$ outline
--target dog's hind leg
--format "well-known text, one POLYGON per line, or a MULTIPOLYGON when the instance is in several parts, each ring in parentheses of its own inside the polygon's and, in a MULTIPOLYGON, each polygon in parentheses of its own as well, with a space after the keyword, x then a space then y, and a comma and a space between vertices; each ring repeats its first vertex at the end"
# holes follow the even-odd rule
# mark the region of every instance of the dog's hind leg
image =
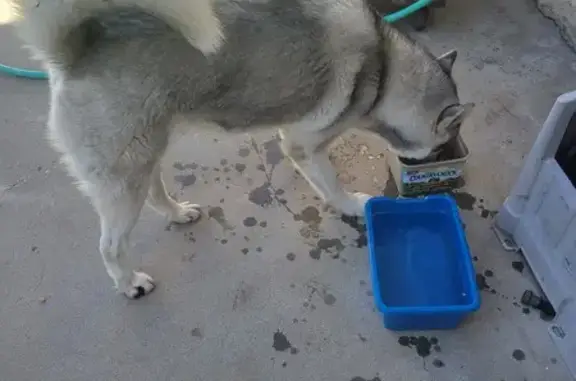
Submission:
POLYGON ((101 184, 87 184, 88 192, 92 197, 93 203, 100 217, 101 229, 100 250, 107 272, 114 281, 118 290, 130 298, 136 299, 148 293, 154 289, 154 280, 145 273, 132 271, 126 255, 129 247, 129 236, 136 223, 148 192, 149 179, 146 173, 138 178, 126 178, 106 181, 101 184))
POLYGON ((360 193, 350 193, 344 190, 337 178, 337 174, 327 155, 323 150, 329 143, 334 138, 338 135, 337 133, 326 135, 318 132, 301 134, 297 131, 280 130, 281 142, 281 148, 285 154, 313 188, 323 199, 327 203, 340 210, 342 213, 353 216, 364 216, 364 206, 370 196, 360 193))
POLYGON ((151 175, 150 184, 150 188, 148 194, 147 203, 154 209, 161 214, 168 217, 170 221, 181 224, 195 222, 201 217, 200 206, 198 205, 187 202, 177 203, 167 192, 162 177, 160 162, 155 167, 151 175))

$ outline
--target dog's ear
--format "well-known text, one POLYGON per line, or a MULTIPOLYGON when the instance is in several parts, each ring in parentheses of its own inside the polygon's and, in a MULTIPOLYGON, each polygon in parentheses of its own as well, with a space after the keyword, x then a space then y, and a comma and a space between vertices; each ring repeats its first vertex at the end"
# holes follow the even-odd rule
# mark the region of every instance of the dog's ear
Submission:
POLYGON ((462 121, 467 118, 472 111, 474 107, 474 103, 467 103, 462 105, 461 104, 455 105, 450 106, 443 111, 438 124, 437 128, 441 131, 445 129, 449 129, 454 126, 459 126, 462 121))
POLYGON ((452 68, 457 57, 457 51, 455 50, 450 50, 437 58, 437 61, 445 72, 447 73, 451 73, 452 69, 452 68))

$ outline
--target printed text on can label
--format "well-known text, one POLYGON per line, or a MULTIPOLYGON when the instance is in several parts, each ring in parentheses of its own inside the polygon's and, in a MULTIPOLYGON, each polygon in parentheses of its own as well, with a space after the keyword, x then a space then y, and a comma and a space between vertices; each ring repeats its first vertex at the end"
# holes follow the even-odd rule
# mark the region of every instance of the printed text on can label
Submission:
POLYGON ((413 171, 406 171, 402 173, 402 182, 406 184, 419 183, 423 183, 433 181, 443 181, 453 179, 460 177, 462 172, 461 169, 455 168, 440 168, 436 169, 413 171))

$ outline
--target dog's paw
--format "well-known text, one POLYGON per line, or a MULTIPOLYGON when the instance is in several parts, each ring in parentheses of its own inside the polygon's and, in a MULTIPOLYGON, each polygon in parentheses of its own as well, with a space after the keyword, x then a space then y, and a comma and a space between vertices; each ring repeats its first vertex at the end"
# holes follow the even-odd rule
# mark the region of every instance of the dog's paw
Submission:
POLYGON ((338 205, 334 205, 345 215, 353 216, 364 217, 365 212, 364 211, 365 205, 371 197, 370 195, 358 192, 354 193, 348 193, 348 197, 344 200, 338 205))
POLYGON ((133 299, 138 299, 146 295, 155 289, 155 285, 154 281, 150 276, 145 273, 141 272, 133 272, 133 275, 130 284, 126 286, 123 292, 128 298, 133 299))
POLYGON ((188 202, 177 203, 175 209, 173 213, 170 217, 171 222, 182 224, 190 223, 198 221, 201 217, 201 213, 199 205, 188 202))

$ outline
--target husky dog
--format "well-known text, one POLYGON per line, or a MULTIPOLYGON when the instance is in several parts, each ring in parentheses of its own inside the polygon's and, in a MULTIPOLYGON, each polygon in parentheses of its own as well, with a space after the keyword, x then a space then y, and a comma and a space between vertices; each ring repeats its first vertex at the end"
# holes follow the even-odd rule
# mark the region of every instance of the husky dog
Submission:
POLYGON ((215 7, 225 38, 216 54, 204 55, 190 44, 183 35, 160 18, 136 7, 78 10, 72 1, 44 1, 39 8, 20 6, 23 15, 17 26, 29 45, 43 59, 49 70, 51 95, 48 129, 51 140, 84 193, 90 198, 101 222, 100 251, 108 273, 118 289, 130 298, 138 298, 154 289, 154 282, 148 274, 133 271, 126 256, 130 234, 145 202, 175 223, 195 222, 201 214, 197 204, 175 202, 166 192, 159 162, 167 147, 177 121, 187 120, 191 129, 218 128, 231 132, 261 127, 278 128, 282 139, 281 148, 324 200, 346 214, 362 216, 368 195, 347 193, 337 181, 336 173, 323 149, 347 128, 363 128, 385 138, 393 151, 404 157, 424 158, 433 150, 458 135, 461 122, 471 109, 471 104, 461 105, 450 73, 457 54, 453 51, 438 58, 385 23, 360 0, 216 0, 215 7))

